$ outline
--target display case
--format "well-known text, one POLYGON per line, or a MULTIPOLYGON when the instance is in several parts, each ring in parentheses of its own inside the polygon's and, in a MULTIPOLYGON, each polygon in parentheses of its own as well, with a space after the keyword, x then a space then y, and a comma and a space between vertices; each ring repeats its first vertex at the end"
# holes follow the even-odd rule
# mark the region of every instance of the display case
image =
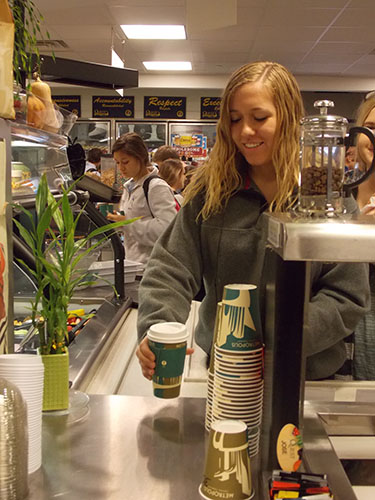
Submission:
POLYGON ((99 120, 89 119, 83 120, 79 119, 74 125, 69 134, 69 137, 73 140, 75 140, 82 145, 85 150, 88 150, 94 147, 98 147, 102 149, 104 153, 109 153, 111 150, 111 120, 99 120))
POLYGON ((178 122, 170 121, 168 124, 168 138, 169 144, 178 150, 181 157, 184 156, 188 159, 191 158, 198 161, 206 159, 215 143, 216 137, 216 122, 192 122, 182 121, 178 122))
MULTIPOLYGON (((93 274, 92 265, 106 260, 106 269, 112 269, 111 278, 94 289, 77 289, 69 306, 69 311, 76 311, 82 321, 73 326, 78 328, 69 337, 69 347, 72 382, 89 368, 93 359, 98 353, 98 346, 103 347, 114 331, 115 325, 130 306, 132 299, 125 297, 124 278, 125 271, 124 260, 124 248, 117 232, 112 232, 89 254, 81 260, 79 272, 83 277, 93 274), (78 341, 77 333, 84 338, 78 341)), ((69 187, 72 180, 67 153, 68 142, 66 137, 12 122, 4 122, 4 134, 10 146, 7 152, 7 158, 12 160, 8 164, 7 169, 12 170, 12 197, 15 204, 13 208, 13 217, 26 227, 30 222, 29 218, 17 204, 33 212, 40 178, 46 174, 50 189, 57 200, 61 196, 59 187, 62 183, 69 187)), ((14 285, 11 308, 14 312, 11 318, 12 334, 9 338, 10 351, 14 349, 29 352, 35 352, 38 345, 38 338, 31 327, 31 303, 37 292, 32 273, 35 263, 33 255, 14 226, 13 231, 13 265, 9 263, 9 272, 13 277, 14 285)), ((81 212, 75 231, 75 238, 81 239, 98 227, 109 223, 95 207, 92 198, 107 199, 113 201, 114 190, 88 177, 109 192, 90 192, 91 186, 76 186, 68 193, 74 219, 81 212)), ((89 240, 87 246, 96 245, 103 236, 98 236, 89 240)))
POLYGON ((15 122, 11 124, 11 175, 12 197, 14 201, 18 201, 22 198, 34 197, 39 184, 39 180, 44 173, 47 177, 48 183, 51 190, 57 189, 60 184, 67 186, 72 180, 66 149, 68 144, 67 139, 63 136, 46 132, 26 125, 15 122))
POLYGON ((149 151, 151 151, 163 145, 167 144, 167 122, 132 121, 116 121, 116 138, 126 133, 133 132, 139 134, 146 144, 149 151))

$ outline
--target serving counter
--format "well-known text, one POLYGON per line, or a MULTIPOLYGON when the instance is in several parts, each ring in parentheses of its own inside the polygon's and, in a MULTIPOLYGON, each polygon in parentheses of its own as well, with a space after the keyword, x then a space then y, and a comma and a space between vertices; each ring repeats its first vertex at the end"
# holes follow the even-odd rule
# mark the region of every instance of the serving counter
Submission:
MULTIPOLYGON (((27 500, 48 500, 54 498, 73 500, 91 500, 95 498, 102 500, 195 500, 199 499, 198 488, 204 471, 205 449, 204 413, 205 398, 180 398, 172 400, 162 400, 152 397, 91 395, 88 402, 76 406, 70 415, 43 415, 43 451, 42 468, 29 477, 30 494, 27 500)), ((336 500, 357 500, 351 486, 328 438, 326 428, 331 434, 335 428, 335 420, 342 423, 349 413, 356 422, 356 415, 360 414, 359 427, 363 426, 364 416, 371 414, 372 408, 365 404, 353 406, 352 412, 349 405, 331 404, 318 404, 305 402, 304 434, 305 440, 304 467, 307 471, 327 473, 336 500)), ((261 485, 258 461, 252 461, 253 482, 256 490, 254 500, 267 498, 266 482, 261 485)), ((262 478, 267 479, 270 472, 265 471, 262 478)), ((374 433, 374 428, 370 426, 369 432, 374 433)))

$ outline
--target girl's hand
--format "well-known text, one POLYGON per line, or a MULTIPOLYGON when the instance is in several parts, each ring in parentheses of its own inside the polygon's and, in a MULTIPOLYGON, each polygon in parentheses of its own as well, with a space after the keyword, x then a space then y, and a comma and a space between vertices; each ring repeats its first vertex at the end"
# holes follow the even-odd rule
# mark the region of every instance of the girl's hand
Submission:
POLYGON ((125 215, 121 215, 117 212, 113 212, 115 213, 108 213, 106 218, 109 220, 117 222, 117 221, 121 221, 126 220, 126 216, 125 215))
MULTIPOLYGON (((136 355, 139 361, 143 375, 146 379, 151 380, 153 375, 155 371, 155 356, 149 347, 148 343, 148 339, 146 336, 141 342, 138 347, 136 351, 136 355)), ((195 350, 189 347, 186 352, 187 355, 191 355, 195 350)))

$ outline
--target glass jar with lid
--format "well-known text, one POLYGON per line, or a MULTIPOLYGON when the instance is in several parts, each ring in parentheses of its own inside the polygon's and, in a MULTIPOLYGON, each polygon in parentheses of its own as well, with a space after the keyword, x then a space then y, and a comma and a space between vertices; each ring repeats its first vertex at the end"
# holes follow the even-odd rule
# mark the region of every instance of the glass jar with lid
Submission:
POLYGON ((314 106, 320 110, 320 114, 304 117, 301 122, 301 137, 300 141, 301 147, 299 188, 299 210, 308 214, 321 214, 340 213, 343 209, 343 190, 345 167, 345 147, 344 142, 347 130, 348 122, 346 118, 328 114, 328 109, 335 105, 332 101, 323 100, 314 102, 314 106))

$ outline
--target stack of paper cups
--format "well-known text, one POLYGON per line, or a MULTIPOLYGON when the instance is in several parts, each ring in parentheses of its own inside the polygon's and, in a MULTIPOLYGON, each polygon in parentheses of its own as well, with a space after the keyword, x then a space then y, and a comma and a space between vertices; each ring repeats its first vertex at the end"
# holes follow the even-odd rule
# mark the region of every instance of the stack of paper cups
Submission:
POLYGON ((260 428, 262 420, 264 351, 260 320, 257 289, 255 285, 234 284, 225 286, 221 306, 218 310, 212 356, 212 372, 208 379, 208 391, 205 423, 207 431, 215 420, 228 419, 238 419, 246 422, 248 429, 250 457, 259 453, 260 435, 260 428))
POLYGON ((27 415, 29 440, 28 469, 29 474, 40 468, 41 464, 41 442, 42 420, 43 387, 44 373, 44 366, 40 356, 29 354, 5 354, 0 356, 0 376, 7 379, 18 387, 27 406, 27 415))
POLYGON ((205 416, 205 427, 208 432, 211 428, 212 418, 212 406, 214 394, 214 358, 215 360, 214 352, 214 348, 216 340, 219 330, 221 318, 221 312, 222 304, 220 301, 217 305, 214 334, 212 347, 211 351, 210 362, 208 370, 207 387, 206 411, 205 416))

